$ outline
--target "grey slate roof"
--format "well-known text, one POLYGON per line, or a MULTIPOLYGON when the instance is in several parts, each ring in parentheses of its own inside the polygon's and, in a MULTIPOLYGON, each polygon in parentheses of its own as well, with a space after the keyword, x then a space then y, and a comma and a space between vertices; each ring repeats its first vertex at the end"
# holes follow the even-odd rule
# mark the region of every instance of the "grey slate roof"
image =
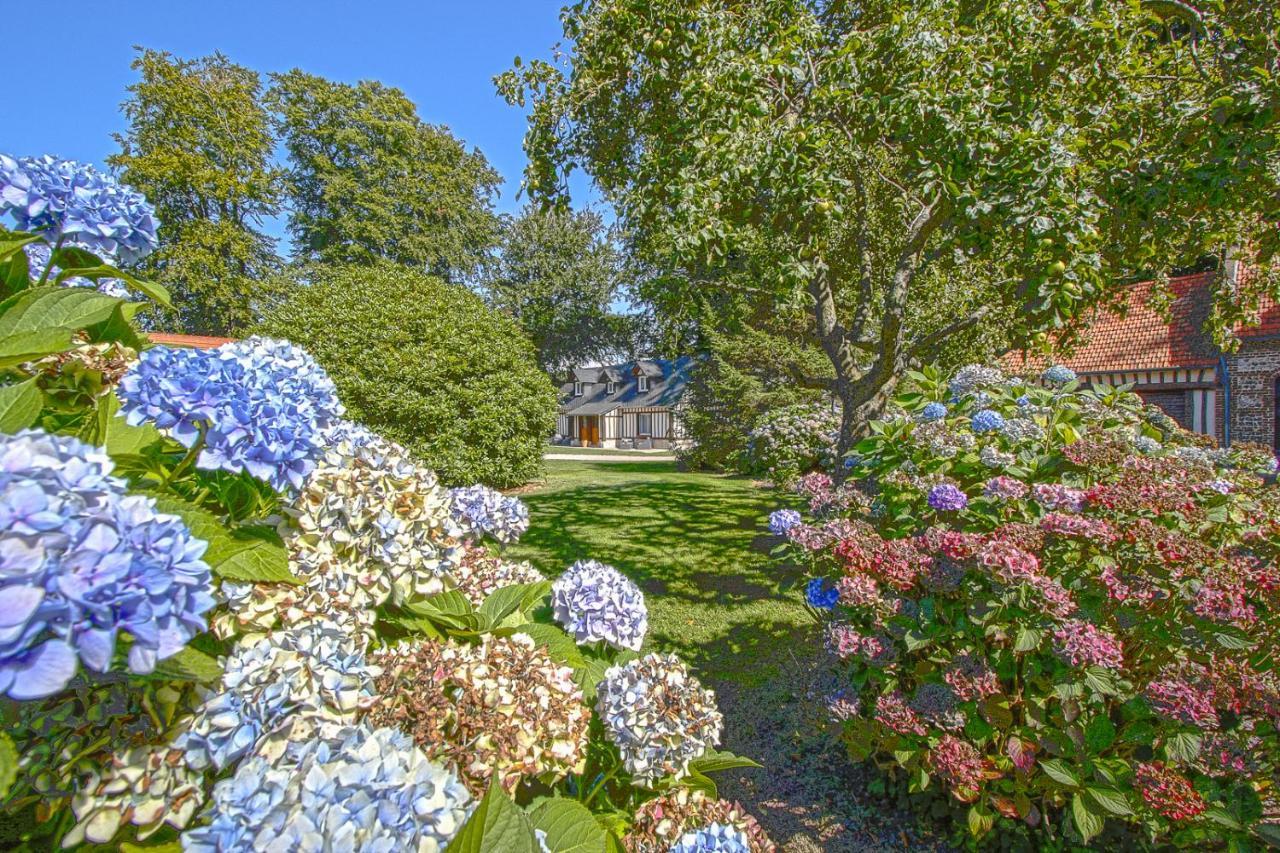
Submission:
POLYGON ((574 381, 567 382, 560 387, 561 414, 586 415, 604 414, 619 408, 670 408, 676 405, 688 384, 691 369, 695 362, 692 356, 683 356, 675 360, 661 359, 650 359, 599 368, 574 368, 571 375, 578 381, 591 384, 585 386, 583 397, 574 397, 574 381), (637 368, 649 378, 649 390, 642 393, 637 390, 637 381, 632 371, 637 368), (618 377, 614 395, 607 394, 607 376, 611 371, 618 377))

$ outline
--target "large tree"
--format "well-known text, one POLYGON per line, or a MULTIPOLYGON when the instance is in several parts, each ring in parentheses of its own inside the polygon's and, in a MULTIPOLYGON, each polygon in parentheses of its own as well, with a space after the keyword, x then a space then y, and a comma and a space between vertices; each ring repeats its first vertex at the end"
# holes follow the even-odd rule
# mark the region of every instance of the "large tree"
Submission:
MULTIPOLYGON (((1180 2, 903 0, 581 0, 563 12, 565 37, 573 44, 567 67, 536 61, 498 77, 499 91, 530 112, 528 188, 548 204, 565 203, 568 171, 585 167, 642 248, 673 269, 749 262, 762 273, 748 285, 785 304, 803 304, 832 367, 844 415, 842 445, 847 448, 882 407, 910 363, 931 358, 958 335, 998 333, 1007 345, 1024 343, 1043 329, 1069 329, 1085 308, 1115 295, 1117 283, 1234 246, 1249 247, 1264 264, 1274 246, 1279 177, 1274 131, 1278 82, 1274 10, 1251 16, 1253 4, 1213 0, 1199 12, 1180 2)), ((659 279, 669 303, 735 278, 673 274, 659 279)), ((1274 286, 1275 275, 1253 277, 1253 287, 1274 286)))
POLYGON ((515 318, 535 344, 540 364, 548 371, 557 371, 575 362, 607 359, 629 351, 631 318, 613 310, 626 294, 626 266, 624 257, 598 214, 588 211, 526 209, 517 217, 505 219, 498 253, 488 266, 481 282, 488 303, 515 318))
POLYGON ((295 70, 273 76, 268 99, 277 113, 279 130, 290 161, 291 208, 289 226, 298 260, 332 263, 366 263, 383 258, 456 281, 473 276, 496 240, 497 220, 491 207, 500 178, 480 152, 468 149, 444 127, 423 123, 414 105, 401 90, 371 80, 350 85, 295 70))
POLYGON ((122 150, 107 161, 121 172, 122 181, 144 193, 158 210, 160 248, 144 262, 145 273, 171 288, 176 312, 157 321, 191 332, 221 334, 239 331, 252 321, 263 292, 259 283, 280 265, 271 239, 261 232, 262 221, 280 211, 282 174, 272 163, 274 143, 270 116, 261 103, 261 83, 258 74, 218 54, 189 61, 161 51, 141 49, 132 66, 141 79, 129 87, 130 97, 122 106, 129 130, 115 137, 122 150))

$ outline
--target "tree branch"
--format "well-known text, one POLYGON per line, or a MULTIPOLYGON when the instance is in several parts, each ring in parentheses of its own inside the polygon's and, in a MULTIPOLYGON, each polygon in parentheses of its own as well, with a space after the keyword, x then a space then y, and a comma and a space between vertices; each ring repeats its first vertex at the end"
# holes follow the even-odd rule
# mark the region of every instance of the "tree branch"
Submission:
POLYGON ((991 313, 992 309, 990 305, 979 308, 962 318, 944 326, 908 345, 906 349, 906 360, 915 360, 947 338, 977 324, 991 313))

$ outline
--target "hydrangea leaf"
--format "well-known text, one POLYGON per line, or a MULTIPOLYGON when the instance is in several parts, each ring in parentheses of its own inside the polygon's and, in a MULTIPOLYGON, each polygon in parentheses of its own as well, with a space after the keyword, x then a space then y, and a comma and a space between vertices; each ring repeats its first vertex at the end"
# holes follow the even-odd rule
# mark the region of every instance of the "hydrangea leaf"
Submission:
POLYGON ((62 269, 54 280, 59 284, 70 278, 85 278, 95 282, 101 279, 112 279, 120 281, 154 301, 166 307, 171 307, 171 301, 167 289, 156 283, 137 278, 110 265, 101 264, 94 266, 75 267, 62 269))
POLYGON ((446 627, 464 630, 477 630, 482 620, 477 618, 475 610, 463 594, 455 590, 448 590, 408 602, 404 605, 406 609, 413 613, 427 618, 446 627))
POLYGON ((1104 818, 1094 812, 1086 797, 1082 793, 1078 793, 1073 797, 1071 811, 1074 822, 1083 840, 1087 842, 1102 831, 1104 824, 1104 818))
POLYGON ((204 556, 214 575, 231 580, 254 582, 298 583, 289 568, 287 551, 277 535, 260 528, 228 529, 217 516, 178 498, 165 495, 156 497, 157 509, 180 516, 187 524, 193 535, 208 542, 209 546, 204 556))
POLYGON ((188 646, 172 656, 159 661, 153 673, 145 677, 208 684, 215 682, 223 676, 223 669, 213 657, 188 646))
POLYGON ((1106 811, 1119 816, 1128 816, 1133 814, 1133 809, 1128 799, 1122 791, 1109 787, 1091 785, 1086 788, 1087 795, 1090 800, 1091 804, 1095 803, 1106 811))
POLYGON ((529 584, 516 584, 497 589, 486 598, 478 610, 479 614, 489 620, 489 624, 497 625, 505 618, 518 610, 524 609, 529 602, 536 602, 545 597, 550 588, 550 582, 543 581, 529 584))
POLYGON ((0 733, 0 798, 6 797, 17 776, 19 757, 15 746, 11 738, 6 733, 0 733))
POLYGON ((99 443, 106 449, 107 453, 113 457, 138 453, 163 439, 153 424, 147 423, 136 426, 129 425, 123 417, 118 417, 119 401, 113 392, 99 401, 98 410, 99 443))
POLYGON ((705 754, 692 761, 689 766, 704 774, 712 773, 741 768, 762 768, 760 764, 749 758, 737 755, 729 751, 708 750, 705 754))
POLYGON ((25 253, 22 251, 24 246, 38 242, 42 239, 39 235, 18 231, 10 231, 6 229, 0 228, 0 261, 6 261, 13 257, 25 257, 25 253))
POLYGON ((561 853, 607 853, 608 834, 587 808, 575 800, 564 798, 556 798, 544 802, 531 812, 530 819, 533 828, 546 833, 545 843, 548 849, 561 853))
POLYGON ((539 623, 529 623, 517 627, 513 633, 525 633, 532 637, 538 645, 544 647, 550 657, 554 660, 579 670, 587 666, 587 662, 581 651, 570 637, 556 626, 539 623))
POLYGON ((109 319, 116 307, 122 300, 85 288, 46 286, 23 291, 0 304, 0 339, 21 333, 42 331, 54 328, 74 330, 82 329, 109 319))
POLYGON ((1077 787, 1081 784, 1079 778, 1071 768, 1061 759, 1046 759, 1039 763, 1049 777, 1060 784, 1070 787, 1077 787))
POLYGON ((71 330, 64 328, 49 328, 0 336, 0 368, 8 367, 26 362, 47 355, 66 351, 72 347, 71 330))
POLYGON ((136 844, 125 842, 121 844, 120 849, 122 853, 181 853, 182 847, 180 842, 175 841, 152 845, 148 845, 136 844))
POLYGON ((507 795, 500 785, 495 783, 489 789, 467 822, 449 844, 449 853, 537 853, 539 847, 528 819, 523 812, 507 795))
POLYGON ((36 384, 35 377, 21 383, 0 387, 0 432, 14 433, 33 425, 39 416, 42 406, 43 396, 36 384))

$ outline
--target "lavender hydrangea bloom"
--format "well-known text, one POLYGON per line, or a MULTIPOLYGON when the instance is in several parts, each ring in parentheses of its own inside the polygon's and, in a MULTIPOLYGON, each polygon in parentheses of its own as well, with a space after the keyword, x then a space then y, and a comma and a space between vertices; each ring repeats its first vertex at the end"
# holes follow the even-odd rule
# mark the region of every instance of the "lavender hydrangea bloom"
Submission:
POLYGON ((343 413, 332 380, 306 352, 285 341, 253 337, 209 350, 157 347, 144 351, 137 362, 121 380, 118 389, 122 413, 132 426, 151 421, 187 448, 195 447, 204 432, 204 443, 195 465, 206 470, 246 471, 282 491, 298 490, 323 453, 325 432, 343 413))
POLYGON ((555 619, 580 643, 604 642, 617 648, 638 651, 647 631, 647 609, 643 594, 635 584, 611 566, 593 560, 577 561, 552 584, 552 603, 555 619))
POLYGON ((952 484, 944 483, 933 487, 929 492, 927 498, 929 506, 938 511, 958 511, 967 507, 968 499, 964 492, 952 484))
POLYGON ((1077 374, 1069 368, 1063 365, 1053 365, 1044 371, 1041 376, 1042 380, 1048 383, 1058 385, 1064 385, 1077 380, 1077 374))
POLYGON ((975 413, 971 419, 971 430, 976 433, 985 433, 999 430, 1005 425, 1005 420, 1000 413, 990 409, 984 409, 975 413))
POLYGON ((729 824, 712 823, 704 827, 684 833, 669 849, 669 853, 750 853, 750 841, 745 832, 729 824))
POLYGON ((948 410, 946 405, 940 402, 931 402, 924 407, 917 416, 919 421, 928 423, 938 421, 946 417, 948 410))
POLYGON ((806 586, 806 601, 815 608, 828 610, 833 609, 839 600, 839 591, 837 587, 829 585, 825 578, 812 578, 806 586))
POLYGON ((89 165, 47 156, 16 159, 0 154, 0 215, 11 213, 19 230, 40 233, 52 242, 62 241, 85 247, 120 263, 131 264, 151 253, 158 246, 157 225, 153 208, 142 195, 121 185, 112 177, 89 165))
POLYGON ((517 541, 529 528, 529 513, 525 504, 517 498, 504 496, 500 492, 480 484, 471 486, 451 489, 450 494, 455 518, 476 533, 489 535, 502 544, 509 544, 517 541))
POLYGON ((388 728, 373 730, 359 725, 304 745, 295 763, 274 765, 259 755, 241 764, 234 776, 216 783, 208 813, 210 825, 189 830, 182 837, 183 849, 189 853, 222 853, 233 850, 371 851, 381 853, 404 850, 441 852, 464 824, 475 804, 455 774, 428 760, 407 734, 388 728))
POLYGON ((775 535, 785 535, 791 529, 802 522, 802 518, 799 512, 793 509, 780 509, 772 512, 769 517, 768 526, 769 531, 775 535))
POLYGON ((151 673, 157 661, 176 653, 207 626, 202 614, 213 606, 209 567, 201 559, 208 543, 193 537, 181 518, 156 512, 154 499, 125 493, 124 481, 111 476, 112 463, 105 453, 73 438, 31 430, 0 437, 0 692, 18 700, 48 696, 63 688, 75 673, 78 661, 98 673, 109 670, 121 632, 132 637, 127 666, 135 673, 151 673))
POLYGON ((949 383, 948 389, 952 397, 957 400, 983 386, 997 386, 1004 382, 1005 376, 999 369, 972 364, 959 369, 949 383))

